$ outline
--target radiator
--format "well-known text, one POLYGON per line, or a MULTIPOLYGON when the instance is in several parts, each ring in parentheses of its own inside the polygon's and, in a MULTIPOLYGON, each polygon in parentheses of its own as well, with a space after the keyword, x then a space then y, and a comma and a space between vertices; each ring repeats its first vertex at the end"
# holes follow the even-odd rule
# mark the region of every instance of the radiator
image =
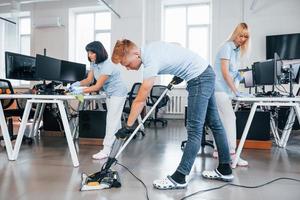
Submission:
POLYGON ((186 97, 178 95, 173 95, 175 96, 170 96, 170 100, 167 106, 166 114, 184 114, 184 108, 186 104, 186 97))

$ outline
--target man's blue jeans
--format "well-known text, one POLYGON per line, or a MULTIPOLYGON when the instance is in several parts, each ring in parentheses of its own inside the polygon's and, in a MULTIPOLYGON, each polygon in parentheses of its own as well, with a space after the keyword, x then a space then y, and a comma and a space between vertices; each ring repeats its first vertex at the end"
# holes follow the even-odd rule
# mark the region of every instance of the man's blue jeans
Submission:
POLYGON ((221 122, 218 112, 215 98, 214 94, 215 80, 215 75, 213 70, 211 66, 208 66, 206 70, 202 74, 195 78, 187 82, 188 99, 187 122, 187 131, 188 137, 185 149, 179 165, 177 169, 180 173, 187 175, 189 174, 193 165, 201 144, 201 140, 203 132, 203 128, 205 120, 207 124, 212 131, 217 146, 219 159, 219 163, 225 164, 229 164, 231 161, 225 130, 221 122))

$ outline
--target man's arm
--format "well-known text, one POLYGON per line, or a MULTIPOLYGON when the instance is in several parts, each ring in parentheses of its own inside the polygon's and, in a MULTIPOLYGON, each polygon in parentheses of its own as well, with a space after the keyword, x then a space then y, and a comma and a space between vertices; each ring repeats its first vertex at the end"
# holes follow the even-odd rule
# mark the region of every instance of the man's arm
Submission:
POLYGON ((127 125, 130 126, 132 126, 138 117, 142 110, 145 105, 145 103, 153 86, 155 81, 155 77, 151 77, 151 78, 144 80, 135 99, 132 104, 129 116, 127 121, 127 125))

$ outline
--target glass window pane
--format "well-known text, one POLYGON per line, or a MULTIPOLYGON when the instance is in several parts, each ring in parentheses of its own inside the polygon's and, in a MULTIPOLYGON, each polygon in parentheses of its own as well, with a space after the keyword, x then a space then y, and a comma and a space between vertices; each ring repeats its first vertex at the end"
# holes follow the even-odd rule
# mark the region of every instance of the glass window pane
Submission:
POLYGON ((111 51, 111 34, 109 33, 99 33, 97 34, 96 35, 96 40, 101 42, 104 46, 106 50, 110 57, 111 51))
POLYGON ((26 55, 30 55, 30 36, 21 36, 20 39, 20 53, 26 55))
POLYGON ((172 7, 168 8, 165 8, 165 22, 164 37, 165 41, 170 42, 176 42, 180 44, 185 47, 186 45, 186 11, 185 7, 172 7))
POLYGON ((76 62, 83 63, 87 64, 87 66, 88 70, 90 65, 87 58, 87 54, 85 50, 86 45, 94 40, 94 16, 93 12, 88 14, 79 14, 76 16, 76 20, 75 24, 76 28, 75 44, 75 58, 76 62))
POLYGON ((111 13, 109 12, 98 12, 100 13, 96 13, 96 17, 94 18, 96 18, 95 27, 96 30, 104 30, 102 29, 106 30, 111 28, 111 13))
POLYGON ((208 56, 209 44, 209 31, 208 27, 194 27, 189 29, 189 49, 197 53, 201 56, 207 60, 209 60, 208 56))
POLYGON ((200 5, 196 6, 189 6, 188 9, 188 24, 190 25, 205 24, 209 24, 209 5, 200 5))
POLYGON ((30 18, 20 18, 19 25, 19 30, 20 34, 30 34, 31 32, 31 22, 30 18))

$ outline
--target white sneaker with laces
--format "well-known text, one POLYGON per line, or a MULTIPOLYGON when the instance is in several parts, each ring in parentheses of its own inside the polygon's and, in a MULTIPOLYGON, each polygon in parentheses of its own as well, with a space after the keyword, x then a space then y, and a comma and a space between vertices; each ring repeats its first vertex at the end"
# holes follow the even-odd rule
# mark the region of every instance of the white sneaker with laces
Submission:
POLYGON ((108 157, 108 155, 104 153, 101 151, 96 154, 92 155, 92 158, 96 160, 99 160, 104 159, 108 157))

